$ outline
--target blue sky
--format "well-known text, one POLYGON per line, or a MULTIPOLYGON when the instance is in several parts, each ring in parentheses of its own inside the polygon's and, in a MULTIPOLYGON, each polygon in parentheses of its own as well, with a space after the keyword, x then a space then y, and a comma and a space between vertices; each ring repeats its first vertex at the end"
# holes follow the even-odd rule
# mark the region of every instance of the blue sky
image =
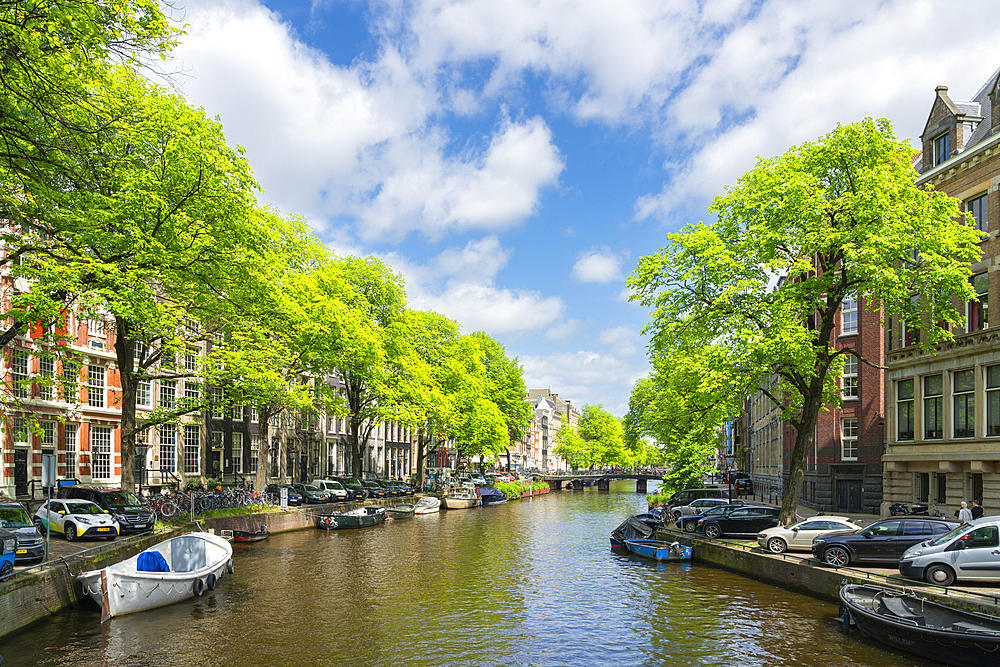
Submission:
POLYGON ((917 138, 924 125, 936 85, 948 84, 953 100, 969 100, 1000 63, 1000 2, 952 2, 828 0, 741 1, 545 0, 382 0, 188 0, 170 12, 188 31, 173 57, 174 82, 190 101, 222 119, 229 142, 244 147, 270 205, 305 217, 322 240, 338 253, 382 257, 405 276, 411 307, 435 310, 459 321, 466 332, 486 330, 522 362, 529 387, 548 387, 579 406, 598 402, 619 416, 625 412, 632 383, 648 371, 642 329, 648 313, 628 301, 625 281, 638 259, 666 245, 666 233, 706 217, 707 204, 761 156, 770 156, 866 116, 889 117, 900 137, 917 138))

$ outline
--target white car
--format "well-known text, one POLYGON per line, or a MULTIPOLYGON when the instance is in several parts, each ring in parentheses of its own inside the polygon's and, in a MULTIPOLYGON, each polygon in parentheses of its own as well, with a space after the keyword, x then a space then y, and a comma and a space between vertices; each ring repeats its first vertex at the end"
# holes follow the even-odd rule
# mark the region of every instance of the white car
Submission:
POLYGON ((332 501, 337 502, 342 502, 348 500, 348 492, 339 482, 335 481, 318 479, 312 481, 311 484, 320 488, 328 492, 331 496, 332 501))
POLYGON ((35 523, 44 535, 47 525, 53 533, 62 533, 67 541, 73 541, 80 537, 101 537, 113 541, 119 534, 120 526, 115 519, 98 505, 90 501, 75 499, 46 501, 35 513, 35 523))
POLYGON ((774 553, 782 553, 787 550, 812 551, 813 538, 834 534, 849 534, 857 531, 861 528, 848 517, 836 516, 817 515, 787 527, 777 526, 758 533, 757 540, 759 545, 774 553))
MULTIPOLYGON (((679 519, 682 516, 701 514, 710 509, 717 506, 730 504, 729 499, 715 498, 701 498, 691 501, 690 505, 679 506, 675 506, 671 511, 675 519, 679 519)), ((742 501, 738 501, 731 504, 746 504, 742 501)))

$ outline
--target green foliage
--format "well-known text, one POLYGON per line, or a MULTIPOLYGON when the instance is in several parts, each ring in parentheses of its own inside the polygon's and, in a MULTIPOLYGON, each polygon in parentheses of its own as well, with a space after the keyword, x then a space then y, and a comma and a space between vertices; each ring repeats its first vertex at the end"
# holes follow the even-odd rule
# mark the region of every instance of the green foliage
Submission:
POLYGON ((655 494, 647 494, 646 497, 649 507, 652 508, 657 506, 666 504, 671 496, 675 491, 681 489, 677 489, 667 486, 662 490, 655 494))
POLYGON ((572 427, 567 424, 562 425, 553 437, 557 445, 552 450, 561 456, 574 468, 587 468, 597 465, 611 465, 632 466, 640 463, 644 455, 644 448, 641 442, 630 442, 626 440, 622 422, 608 412, 600 405, 584 405, 577 427, 572 427))
MULTIPOLYGON (((922 322, 921 345, 928 349, 952 335, 937 323, 961 324, 963 318, 952 302, 975 298, 968 280, 970 263, 979 258, 979 232, 967 225, 955 199, 929 189, 917 189, 911 161, 914 150, 894 137, 888 120, 870 120, 839 127, 816 142, 794 147, 782 156, 763 160, 711 204, 718 222, 695 224, 668 236, 671 244, 654 255, 642 258, 629 281, 636 299, 653 310, 648 328, 654 369, 681 370, 681 379, 657 377, 656 388, 668 387, 667 396, 692 397, 678 408, 705 431, 734 413, 743 396, 762 391, 783 407, 797 434, 782 513, 783 522, 794 516, 804 473, 804 461, 820 409, 840 404, 836 381, 844 354, 832 336, 843 299, 856 296, 865 312, 876 313, 885 325, 893 315, 917 324, 922 322)), ((642 400, 648 411, 659 414, 676 438, 678 416, 664 413, 664 405, 642 400)), ((696 438, 706 447, 711 439, 703 432, 696 438)), ((703 454, 696 447, 690 453, 696 460, 703 454)))

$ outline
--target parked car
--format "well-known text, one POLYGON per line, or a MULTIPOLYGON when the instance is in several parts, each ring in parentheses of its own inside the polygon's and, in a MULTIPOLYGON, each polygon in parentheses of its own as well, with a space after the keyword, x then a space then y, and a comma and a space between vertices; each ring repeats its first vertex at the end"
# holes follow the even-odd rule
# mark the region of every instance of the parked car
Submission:
POLYGON ((265 491, 280 497, 280 489, 284 488, 288 489, 287 502, 289 506, 301 506, 303 503, 303 497, 296 491, 292 485, 288 484, 278 484, 272 483, 265 486, 265 491))
POLYGON ((156 516, 132 493, 118 488, 106 488, 74 485, 60 487, 56 497, 60 499, 69 499, 86 500, 94 503, 110 513, 119 524, 120 534, 138 534, 154 531, 156 516))
POLYGON ((787 527, 777 526, 758 533, 757 540, 759 545, 774 553, 782 553, 788 550, 811 551, 814 538, 836 534, 847 534, 859 531, 860 526, 847 517, 822 515, 809 518, 787 527))
MULTIPOLYGON (((717 498, 699 498, 686 505, 677 506, 672 509, 672 515, 676 518, 685 515, 693 515, 700 514, 713 507, 730 504, 727 499, 717 498)), ((746 504, 742 501, 738 501, 740 505, 746 504)))
POLYGON ((40 560, 44 557, 44 540, 28 512, 20 503, 12 502, 0 502, 0 529, 10 532, 16 540, 15 553, 15 562, 22 562, 40 560))
POLYGON ((754 535, 763 530, 777 525, 780 512, 780 508, 767 506, 743 506, 719 516, 702 518, 696 526, 696 531, 712 539, 728 535, 754 535))
POLYGON ((15 560, 15 554, 17 542, 16 538, 13 533, 6 530, 0 529, 0 582, 7 577, 13 572, 15 560))
POLYGON ((710 488, 687 489, 676 492, 667 500, 667 507, 672 510, 674 507, 688 505, 696 499, 705 498, 728 499, 728 490, 718 487, 708 487, 710 488))
POLYGON ((376 480, 363 480, 361 483, 368 492, 368 498, 386 498, 389 494, 385 488, 380 485, 376 480))
POLYGON ((52 532, 63 534, 67 541, 73 541, 81 537, 98 537, 113 540, 119 535, 119 525, 112 515, 93 502, 82 500, 70 499, 68 500, 50 500, 43 503, 35 513, 36 523, 40 531, 48 527, 52 532))
POLYGON ((696 531, 697 524, 701 519, 705 518, 721 516, 738 508, 747 505, 742 501, 738 501, 731 504, 720 505, 709 509, 702 514, 688 515, 683 515, 677 519, 676 527, 685 532, 692 533, 696 531))
POLYGON ((945 534, 913 546, 906 550, 899 561, 899 571, 904 576, 943 586, 950 586, 957 580, 1000 582, 1000 517, 992 516, 981 518, 957 527, 945 534))
POLYGON ((340 482, 349 493, 349 499, 356 500, 363 500, 369 497, 368 491, 357 478, 344 478, 334 478, 335 480, 340 482))
POLYGON ((330 494, 332 501, 336 502, 348 500, 349 493, 340 482, 331 480, 325 480, 317 479, 312 481, 312 484, 326 491, 330 494))
POLYGON ((734 486, 737 497, 752 496, 754 495, 754 489, 753 480, 748 477, 735 480, 734 486))
POLYGON ((813 540, 812 552, 815 557, 831 565, 842 566, 860 562, 897 564, 903 554, 909 547, 929 539, 942 536, 958 526, 959 522, 928 516, 883 519, 854 534, 818 537, 813 540))
POLYGON ((296 484, 291 486, 304 500, 307 503, 321 504, 330 502, 331 496, 327 491, 315 485, 309 484, 296 484))

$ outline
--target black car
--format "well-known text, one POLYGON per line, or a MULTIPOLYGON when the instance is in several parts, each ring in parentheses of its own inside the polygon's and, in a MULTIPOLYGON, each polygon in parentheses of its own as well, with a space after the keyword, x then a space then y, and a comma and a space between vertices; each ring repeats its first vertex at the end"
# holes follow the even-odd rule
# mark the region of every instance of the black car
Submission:
POLYGON ((307 503, 321 504, 330 502, 329 494, 315 485, 307 484, 296 484, 291 486, 304 500, 307 503))
POLYGON ((37 560, 41 560, 44 556, 44 540, 26 509, 21 504, 14 502, 0 502, 0 529, 10 532, 16 538, 15 555, 15 563, 37 560))
POLYGON ((302 496, 297 492, 291 484, 276 484, 272 483, 265 487, 265 492, 272 494, 280 498, 281 488, 285 488, 288 490, 287 495, 287 502, 288 506, 298 506, 302 505, 304 501, 302 496))
POLYGON ((812 553, 814 557, 832 565, 843 566, 857 562, 884 563, 896 564, 907 548, 926 540, 940 536, 959 526, 959 522, 928 516, 885 519, 874 523, 859 532, 853 534, 824 536, 813 539, 812 553))
POLYGON ((778 525, 778 518, 780 514, 780 508, 767 506, 744 506, 718 516, 708 517, 701 519, 696 526, 696 531, 713 539, 728 535, 756 535, 759 531, 778 525))
POLYGON ((348 500, 364 500, 368 498, 369 494, 367 490, 357 478, 330 478, 335 481, 339 481, 348 493, 348 500))
POLYGON ((366 480, 361 482, 361 483, 368 492, 368 498, 386 498, 390 493, 375 480, 366 480))
POLYGON ((748 506, 742 501, 738 501, 732 504, 720 505, 711 508, 699 514, 687 515, 683 515, 677 518, 676 523, 677 528, 685 532, 694 533, 699 521, 706 518, 722 516, 739 508, 748 506))
POLYGON ((123 535, 152 532, 155 526, 155 514, 146 507, 133 493, 117 488, 107 488, 87 486, 74 485, 61 487, 56 495, 58 499, 69 499, 86 500, 94 503, 113 516, 119 525, 119 533, 123 535))

